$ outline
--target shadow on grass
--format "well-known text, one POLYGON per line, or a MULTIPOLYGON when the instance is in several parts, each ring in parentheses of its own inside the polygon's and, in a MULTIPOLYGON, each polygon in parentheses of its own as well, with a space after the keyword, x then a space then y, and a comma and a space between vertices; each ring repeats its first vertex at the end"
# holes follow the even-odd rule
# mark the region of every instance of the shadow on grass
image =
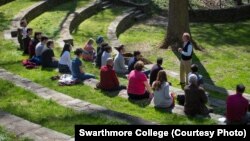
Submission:
POLYGON ((133 100, 130 98, 128 98, 128 101, 131 103, 143 108, 148 107, 146 106, 150 105, 152 99, 148 99, 138 100, 133 100))

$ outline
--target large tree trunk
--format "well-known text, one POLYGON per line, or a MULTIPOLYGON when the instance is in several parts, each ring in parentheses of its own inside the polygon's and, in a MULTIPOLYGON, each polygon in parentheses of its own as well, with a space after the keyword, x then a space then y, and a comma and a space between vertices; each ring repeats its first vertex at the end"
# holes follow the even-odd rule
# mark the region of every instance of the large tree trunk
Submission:
MULTIPOLYGON (((170 0, 169 5, 168 24, 167 33, 164 41, 161 47, 162 48, 167 48, 170 46, 175 50, 180 47, 182 46, 182 36, 184 32, 186 32, 190 33, 189 22, 189 16, 188 7, 189 3, 188 0, 170 0)), ((194 41, 193 42, 194 48, 199 49, 194 41)))

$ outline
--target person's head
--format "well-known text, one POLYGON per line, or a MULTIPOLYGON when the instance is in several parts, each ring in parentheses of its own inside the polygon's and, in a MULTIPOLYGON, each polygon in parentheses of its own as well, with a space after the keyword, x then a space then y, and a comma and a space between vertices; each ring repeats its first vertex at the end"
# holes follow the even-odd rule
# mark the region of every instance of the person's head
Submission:
POLYGON ((144 67, 144 63, 141 61, 137 61, 135 65, 134 64, 134 69, 138 71, 142 71, 144 67))
POLYGON ((96 39, 96 43, 99 44, 103 43, 104 42, 104 38, 102 36, 98 36, 96 39))
POLYGON ((89 45, 93 45, 94 41, 94 39, 90 38, 87 43, 89 45))
POLYGON ((189 33, 185 32, 185 34, 184 32, 182 38, 183 42, 186 42, 190 41, 190 37, 191 38, 189 33))
POLYGON ((32 28, 28 28, 27 31, 27 35, 30 36, 33 34, 33 29, 32 28))
POLYGON ((113 52, 112 51, 112 48, 109 46, 105 46, 104 48, 104 52, 105 51, 109 53, 113 52))
POLYGON ((22 21, 21 19, 20 26, 22 27, 26 27, 27 25, 27 23, 25 19, 23 19, 22 21))
POLYGON ((62 56, 65 51, 71 52, 72 48, 71 44, 67 43, 65 43, 65 44, 62 51, 61 56, 62 56))
POLYGON ((43 44, 47 44, 48 40, 48 37, 44 36, 41 37, 41 41, 43 44))
POLYGON ((116 48, 119 53, 125 53, 125 50, 124 45, 120 45, 121 46, 117 47, 116 48))
POLYGON ((47 42, 47 47, 50 48, 54 48, 54 41, 50 40, 47 42))
POLYGON ((103 42, 102 44, 101 42, 101 48, 105 49, 104 48, 109 45, 108 44, 108 43, 103 42))
POLYGON ((113 66, 114 63, 112 58, 108 58, 106 62, 107 65, 112 66, 113 66))
POLYGON ((34 37, 35 40, 41 40, 41 37, 42 33, 40 32, 35 32, 34 37))
POLYGON ((157 64, 161 66, 163 62, 163 58, 159 57, 158 59, 157 57, 157 64))
POLYGON ((245 86, 242 84, 238 84, 236 87, 236 92, 239 94, 243 94, 245 90, 245 86))
POLYGON ((141 56, 141 52, 139 51, 134 51, 134 54, 133 54, 136 59, 137 59, 138 61, 141 56))
POLYGON ((158 72, 156 81, 155 81, 153 86, 153 90, 159 90, 160 89, 163 82, 167 82, 167 75, 165 71, 162 70, 158 72))
POLYGON ((74 52, 74 54, 78 57, 80 57, 82 55, 83 51, 81 48, 77 48, 74 52))
POLYGON ((197 85, 198 78, 197 77, 195 74, 191 74, 190 76, 189 74, 188 81, 189 81, 189 85, 197 85))
POLYGON ((191 68, 192 73, 198 72, 198 65, 194 64, 193 65, 192 63, 191 68))

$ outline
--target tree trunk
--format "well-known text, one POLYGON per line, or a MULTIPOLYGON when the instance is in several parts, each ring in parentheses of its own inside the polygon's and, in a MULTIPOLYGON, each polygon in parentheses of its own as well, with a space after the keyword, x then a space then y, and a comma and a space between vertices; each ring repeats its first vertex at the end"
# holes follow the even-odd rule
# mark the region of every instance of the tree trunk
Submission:
POLYGON ((238 6, 243 4, 242 0, 234 0, 238 6))
MULTIPOLYGON (((189 16, 188 7, 189 3, 188 0, 170 0, 169 5, 168 24, 167 33, 161 48, 167 48, 170 46, 175 50, 182 46, 182 36, 184 32, 186 32, 190 33, 189 22, 189 16)), ((193 41, 194 48, 199 49, 197 46, 197 44, 193 41)))

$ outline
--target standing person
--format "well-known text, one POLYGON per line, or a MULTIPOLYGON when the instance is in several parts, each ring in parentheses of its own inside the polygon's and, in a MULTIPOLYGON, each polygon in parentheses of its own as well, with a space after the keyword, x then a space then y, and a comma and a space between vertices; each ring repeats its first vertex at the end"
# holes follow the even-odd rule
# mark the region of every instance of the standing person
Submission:
POLYGON ((111 57, 112 48, 109 46, 105 46, 104 49, 104 51, 102 55, 101 61, 101 63, 102 61, 101 66, 105 66, 107 61, 107 59, 111 57))
POLYGON ((29 45, 29 56, 31 59, 34 55, 35 57, 35 50, 36 46, 41 40, 41 34, 43 33, 39 32, 35 32, 34 37, 31 41, 29 45))
POLYGON ((67 43, 65 43, 63 50, 61 54, 61 59, 60 57, 58 68, 59 68, 59 72, 63 74, 71 74, 72 70, 71 69, 72 62, 71 61, 70 53, 72 49, 72 48, 71 44, 67 43))
POLYGON ((97 84, 97 88, 99 88, 106 91, 120 91, 118 90, 126 89, 126 87, 124 86, 120 86, 119 81, 115 72, 113 69, 113 67, 114 63, 112 58, 108 58, 107 61, 106 65, 101 67, 100 74, 100 83, 97 84))
POLYGON ((144 67, 144 63, 141 61, 137 61, 135 65, 135 69, 129 73, 128 78, 128 90, 127 90, 129 98, 131 99, 138 100, 149 98, 151 98, 152 97, 151 88, 147 80, 147 79, 146 75, 142 72, 142 70, 144 67))
POLYGON ((94 61, 95 57, 95 50, 93 46, 94 41, 91 37, 83 48, 83 60, 88 61, 92 61, 90 62, 94 61))
POLYGON ((180 73, 180 84, 183 85, 188 84, 188 73, 190 72, 192 61, 193 49, 192 45, 190 41, 191 40, 190 38, 190 34, 188 33, 184 33, 182 39, 184 43, 183 48, 179 48, 178 50, 181 54, 180 73))
POLYGON ((101 60, 103 52, 103 48, 109 44, 105 43, 104 42, 104 38, 102 36, 98 36, 96 40, 97 48, 97 50, 96 54, 97 52, 95 63, 96 63, 96 67, 100 68, 101 66, 101 60))
POLYGON ((152 68, 150 72, 150 85, 152 86, 153 83, 156 79, 159 71, 164 69, 162 68, 163 58, 159 57, 161 58, 157 58, 157 64, 155 64, 152 68))
POLYGON ((195 74, 197 76, 198 80, 198 86, 204 87, 203 86, 204 82, 203 81, 203 76, 198 73, 198 65, 194 64, 192 64, 191 67, 191 71, 188 76, 192 74, 195 74))
POLYGON ((198 86, 197 83, 198 79, 196 75, 195 74, 191 74, 189 77, 189 85, 186 85, 184 89, 185 95, 184 111, 186 115, 192 116, 199 115, 208 116, 209 112, 208 108, 206 106, 207 100, 208 100, 204 90, 203 88, 198 86))
POLYGON ((116 48, 118 52, 119 53, 115 56, 114 63, 114 69, 116 73, 121 74, 127 74, 128 72, 127 66, 125 64, 125 60, 123 54, 124 52, 125 54, 125 50, 124 45, 120 45, 120 46, 116 48))
POLYGON ((248 121, 249 123, 250 118, 249 114, 247 114, 248 109, 249 105, 249 103, 247 99, 243 97, 243 94, 245 90, 245 86, 241 84, 240 84, 236 86, 236 94, 228 96, 226 103, 227 107, 226 117, 227 119, 227 124, 247 124, 248 121))
POLYGON ((170 94, 169 89, 170 86, 167 80, 167 75, 165 71, 161 70, 158 73, 156 81, 153 82, 153 87, 152 87, 154 91, 154 103, 155 107, 160 108, 173 108, 174 106, 174 95, 172 94, 170 94))
POLYGON ((45 68, 57 68, 58 66, 58 61, 55 57, 53 49, 54 47, 54 42, 50 40, 50 41, 47 42, 47 47, 44 48, 42 52, 41 59, 42 57, 42 67, 45 68))
POLYGON ((31 42, 31 37, 33 33, 33 29, 32 28, 28 28, 27 31, 26 39, 25 37, 23 40, 23 54, 29 54, 29 46, 31 42))
POLYGON ((20 24, 21 29, 19 30, 18 31, 18 41, 20 45, 20 50, 23 50, 23 39, 25 39, 27 34, 27 24, 26 20, 22 20, 21 19, 20 24))
POLYGON ((82 56, 82 52, 83 52, 81 48, 77 48, 79 49, 76 49, 74 53, 76 56, 72 61, 72 74, 73 78, 83 81, 87 79, 94 78, 95 78, 95 76, 91 74, 85 73, 85 72, 82 68, 82 61, 80 59, 82 56))

